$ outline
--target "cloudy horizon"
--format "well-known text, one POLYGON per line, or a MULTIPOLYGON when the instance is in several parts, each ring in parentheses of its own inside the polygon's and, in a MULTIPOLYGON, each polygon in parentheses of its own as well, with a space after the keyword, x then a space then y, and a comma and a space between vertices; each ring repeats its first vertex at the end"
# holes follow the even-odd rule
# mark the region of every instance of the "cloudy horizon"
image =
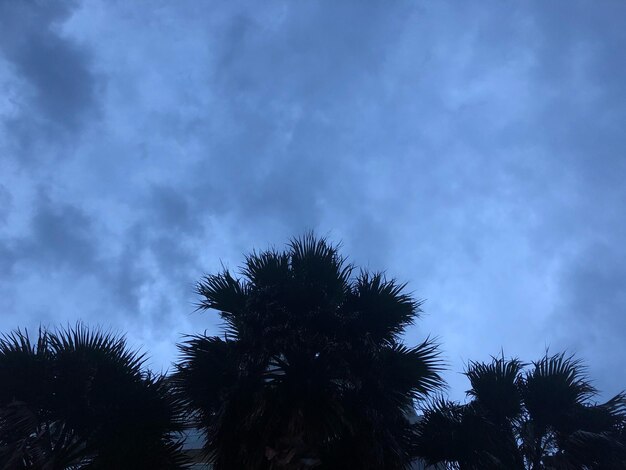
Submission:
POLYGON ((626 59, 625 2, 487 2, 473 3, 409 1, 387 2, 188 2, 83 0, 85 1, 0 1, 0 331, 83 322, 127 333, 130 344, 148 351, 152 368, 165 370, 176 357, 175 344, 183 334, 220 332, 216 314, 194 312, 194 282, 225 265, 235 270, 251 249, 282 248, 289 238, 311 230, 343 245, 342 253, 358 266, 388 272, 424 302, 424 316, 406 332, 406 342, 414 344, 428 335, 438 337, 451 370, 446 375, 453 398, 462 398, 468 384, 460 374, 468 360, 484 360, 501 352, 530 362, 548 350, 573 352, 586 362, 595 384, 606 398, 626 387, 626 216, 626 59))

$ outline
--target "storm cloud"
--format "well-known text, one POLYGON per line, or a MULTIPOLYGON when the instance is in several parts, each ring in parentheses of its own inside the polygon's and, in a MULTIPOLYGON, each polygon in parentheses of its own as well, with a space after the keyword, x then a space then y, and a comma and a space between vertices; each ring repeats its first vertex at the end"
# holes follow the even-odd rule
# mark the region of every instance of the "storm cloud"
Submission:
POLYGON ((469 359, 484 359, 501 351, 530 361, 548 349, 574 351, 587 361, 597 386, 608 395, 625 387, 626 241, 626 60, 625 5, 620 1, 591 2, 373 2, 126 2, 87 0, 72 2, 3 2, 0 7, 0 321, 1 330, 82 320, 127 332, 131 343, 149 350, 154 367, 168 369, 180 334, 219 329, 214 315, 194 313, 193 282, 224 264, 237 269, 248 249, 277 246, 310 228, 339 242, 354 263, 406 280, 417 298, 426 298, 424 317, 406 335, 411 343, 428 334, 439 337, 452 371, 448 375, 454 396, 461 397, 467 385, 458 373, 469 359))

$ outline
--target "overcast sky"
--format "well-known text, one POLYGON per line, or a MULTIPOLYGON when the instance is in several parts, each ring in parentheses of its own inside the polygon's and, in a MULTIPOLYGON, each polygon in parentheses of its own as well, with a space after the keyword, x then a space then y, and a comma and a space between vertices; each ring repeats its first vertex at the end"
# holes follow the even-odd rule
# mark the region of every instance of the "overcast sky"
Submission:
POLYGON ((407 332, 406 341, 413 344, 428 335, 439 337, 452 372, 447 375, 454 397, 461 398, 468 385, 459 373, 469 359, 483 360, 501 351, 531 361, 549 350, 575 352, 587 361, 597 385, 608 397, 626 386, 626 2, 620 1, 298 1, 85 1, 69 2, 0 0, 0 330, 83 321, 127 332, 130 343, 149 351, 153 368, 166 370, 176 355, 175 343, 184 333, 219 332, 216 315, 194 313, 193 284, 205 273, 241 265, 243 252, 283 244, 309 228, 340 242, 352 262, 406 281, 416 297, 426 299, 424 317, 407 332))

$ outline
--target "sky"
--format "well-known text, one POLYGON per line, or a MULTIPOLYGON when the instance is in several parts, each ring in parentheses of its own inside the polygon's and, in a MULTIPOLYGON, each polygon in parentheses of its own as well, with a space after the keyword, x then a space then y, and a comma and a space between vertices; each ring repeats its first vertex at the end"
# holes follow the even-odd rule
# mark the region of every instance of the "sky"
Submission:
POLYGON ((177 354, 175 345, 184 334, 220 332, 217 314, 195 312, 194 282, 223 265, 236 270, 251 249, 282 248, 289 238, 312 230, 338 243, 353 263, 408 283, 407 289, 424 302, 422 318, 405 333, 406 344, 415 344, 430 335, 441 341, 452 398, 462 399, 469 385, 461 373, 469 360, 484 360, 501 353, 531 361, 548 351, 574 353, 583 359, 604 398, 626 388, 626 30, 624 1, 312 1, 28 1, 0 0, 0 332, 83 322, 126 333, 130 345, 147 351, 151 368, 167 371, 177 354))

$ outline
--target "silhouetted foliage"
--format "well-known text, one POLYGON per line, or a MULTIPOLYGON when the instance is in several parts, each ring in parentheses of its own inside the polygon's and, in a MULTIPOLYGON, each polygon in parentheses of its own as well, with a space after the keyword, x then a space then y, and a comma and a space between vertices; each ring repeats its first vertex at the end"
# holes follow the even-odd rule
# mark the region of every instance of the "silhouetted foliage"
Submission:
POLYGON ((624 436, 626 425, 626 396, 621 393, 605 403, 598 404, 590 401, 598 393, 590 383, 579 360, 560 354, 544 357, 528 367, 515 359, 494 358, 490 363, 470 363, 466 373, 472 388, 467 392, 471 400, 467 405, 438 399, 425 409, 423 418, 417 425, 418 440, 417 453, 432 464, 445 465, 449 468, 468 469, 611 469, 626 468, 626 452, 624 436))
POLYGON ((187 465, 179 434, 189 426, 197 427, 206 435, 205 454, 216 470, 404 469, 418 456, 440 469, 484 470, 626 469, 626 394, 621 393, 604 403, 592 402, 597 394, 579 360, 563 354, 547 355, 531 364, 498 356, 488 363, 470 362, 465 373, 471 385, 465 405, 440 398, 430 400, 420 420, 413 422, 415 402, 427 399, 443 386, 438 346, 428 339, 414 347, 403 344, 401 336, 420 314, 420 302, 404 291, 406 287, 380 273, 356 272, 327 240, 308 235, 291 241, 285 251, 269 250, 247 256, 239 278, 226 271, 203 278, 196 287, 201 297, 198 309, 218 311, 224 323, 223 336, 191 335, 179 346, 181 357, 171 378, 147 372, 143 356, 128 349, 123 337, 84 327, 40 331, 35 341, 19 329, 0 338, 0 468, 9 470, 132 469, 179 469, 187 465))
POLYGON ((442 365, 436 345, 428 339, 415 347, 404 346, 399 337, 418 315, 420 304, 404 291, 404 286, 378 273, 363 272, 353 277, 354 270, 326 240, 309 235, 292 241, 285 252, 272 250, 249 255, 238 279, 227 270, 204 278, 196 288, 202 299, 199 308, 217 310, 226 325, 223 337, 191 336, 179 347, 182 355, 174 381, 189 404, 192 419, 206 434, 206 453, 217 469, 346 469, 404 469, 411 457, 414 433, 407 417, 413 413, 414 401, 443 385, 439 373, 442 365))
POLYGON ((180 469, 185 462, 177 435, 183 428, 181 403, 170 391, 165 378, 144 372, 142 356, 127 349, 123 338, 79 325, 75 327, 51 332, 40 329, 37 341, 33 343, 26 332, 16 331, 0 338, 0 467, 4 469, 180 469))

